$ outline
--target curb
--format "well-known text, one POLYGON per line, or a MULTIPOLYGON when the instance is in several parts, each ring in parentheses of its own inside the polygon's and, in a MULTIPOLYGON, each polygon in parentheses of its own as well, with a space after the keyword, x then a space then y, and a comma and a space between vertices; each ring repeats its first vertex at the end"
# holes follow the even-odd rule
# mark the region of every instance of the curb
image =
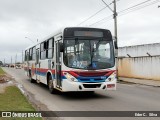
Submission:
POLYGON ((133 78, 127 78, 119 77, 119 80, 118 80, 120 83, 123 82, 130 84, 138 84, 143 85, 156 87, 160 87, 160 81, 152 80, 139 79, 133 78))

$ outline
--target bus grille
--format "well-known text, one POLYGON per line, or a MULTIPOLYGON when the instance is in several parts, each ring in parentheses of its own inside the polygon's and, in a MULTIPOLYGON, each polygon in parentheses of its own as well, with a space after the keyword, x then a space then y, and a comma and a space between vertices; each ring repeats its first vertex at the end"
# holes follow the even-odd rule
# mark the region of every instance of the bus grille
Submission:
POLYGON ((83 87, 86 88, 100 88, 101 84, 83 84, 83 87))
POLYGON ((84 82, 88 83, 95 82, 105 82, 105 81, 107 77, 101 76, 103 77, 85 77, 79 76, 78 78, 79 82, 84 82))

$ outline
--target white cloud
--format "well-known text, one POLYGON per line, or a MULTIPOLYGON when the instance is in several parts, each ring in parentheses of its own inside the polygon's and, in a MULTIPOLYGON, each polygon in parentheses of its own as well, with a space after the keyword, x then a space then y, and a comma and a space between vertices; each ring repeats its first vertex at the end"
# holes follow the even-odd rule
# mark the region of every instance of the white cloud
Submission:
MULTIPOLYGON (((27 37, 33 40, 41 39, 47 36, 52 33, 56 30, 64 26, 74 26, 78 24, 96 12, 104 7, 106 5, 100 0, 0 0, 0 60, 6 59, 7 62, 11 62, 10 61, 11 56, 18 54, 20 62, 21 58, 21 51, 23 50, 33 42, 24 38, 27 37)), ((160 16, 158 16, 160 11, 158 8, 158 4, 153 5, 126 15, 118 17, 118 38, 120 46, 140 44, 150 43, 155 42, 160 42, 160 33, 159 35, 160 27, 160 16)), ((91 19, 82 24, 82 26, 86 26, 91 24, 103 18, 111 15, 112 13, 107 7, 106 9, 91 19)), ((120 0, 117 4, 117 11, 120 11, 143 1, 144 0, 136 0, 132 1, 128 0, 120 0)), ((114 34, 113 18, 112 20, 105 20, 93 26, 96 27, 105 28, 111 30, 112 34, 114 34)), ((106 0, 107 3, 111 3, 113 0, 106 0)))

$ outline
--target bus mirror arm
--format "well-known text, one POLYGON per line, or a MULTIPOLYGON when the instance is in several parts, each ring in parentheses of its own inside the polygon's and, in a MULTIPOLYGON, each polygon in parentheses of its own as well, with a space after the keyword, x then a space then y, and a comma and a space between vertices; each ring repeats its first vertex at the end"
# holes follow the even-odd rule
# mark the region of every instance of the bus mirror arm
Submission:
POLYGON ((52 62, 52 69, 54 66, 54 62, 52 62))
POLYGON ((63 43, 61 43, 59 44, 60 48, 60 52, 64 52, 64 47, 63 43))

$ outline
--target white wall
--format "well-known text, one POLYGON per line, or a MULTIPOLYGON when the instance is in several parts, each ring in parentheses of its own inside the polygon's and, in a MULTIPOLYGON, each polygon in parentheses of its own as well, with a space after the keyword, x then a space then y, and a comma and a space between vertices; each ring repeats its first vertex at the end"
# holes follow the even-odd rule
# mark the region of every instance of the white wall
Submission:
POLYGON ((119 50, 118 57, 119 55, 118 64, 119 62, 118 68, 118 72, 119 76, 124 77, 138 78, 145 79, 160 80, 160 43, 156 44, 149 44, 145 45, 133 46, 123 47, 119 48, 119 50), (152 56, 150 56, 146 54, 147 52, 151 55, 152 56), (132 57, 128 57, 127 55, 128 54, 132 57))
POLYGON ((160 43, 153 43, 155 44, 150 44, 142 45, 132 46, 120 47, 118 51, 119 52, 118 55, 120 57, 128 57, 127 55, 128 53, 131 57, 135 57, 148 56, 147 54, 148 52, 151 56, 155 56, 160 55, 160 43))

